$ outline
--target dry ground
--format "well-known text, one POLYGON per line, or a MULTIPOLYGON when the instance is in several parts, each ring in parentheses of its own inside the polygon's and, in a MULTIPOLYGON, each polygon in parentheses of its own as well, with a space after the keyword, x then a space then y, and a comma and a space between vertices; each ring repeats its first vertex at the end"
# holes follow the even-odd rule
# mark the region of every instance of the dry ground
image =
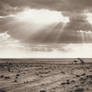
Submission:
POLYGON ((87 63, 83 64, 65 64, 53 63, 48 63, 44 62, 46 63, 1 63, 0 66, 0 92, 92 92, 92 64, 87 63))

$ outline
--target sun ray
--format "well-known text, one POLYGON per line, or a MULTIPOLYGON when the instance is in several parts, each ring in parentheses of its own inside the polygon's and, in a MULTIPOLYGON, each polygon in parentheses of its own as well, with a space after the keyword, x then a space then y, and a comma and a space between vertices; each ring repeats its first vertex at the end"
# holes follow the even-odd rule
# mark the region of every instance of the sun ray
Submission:
POLYGON ((84 44, 85 42, 85 38, 84 31, 82 30, 80 30, 80 34, 82 43, 84 44))
POLYGON ((87 38, 87 43, 91 43, 92 41, 92 31, 89 30, 87 33, 87 35, 86 35, 88 39, 87 38))
POLYGON ((54 39, 55 42, 56 36, 57 35, 56 33, 57 33, 57 30, 60 23, 55 23, 54 26, 52 25, 52 27, 51 28, 49 28, 47 35, 46 34, 43 41, 46 41, 48 39, 48 37, 50 37, 50 40, 52 39, 53 40, 54 39), (54 33, 54 34, 53 33, 54 33), (53 34, 53 35, 52 35, 53 34), (55 36, 54 35, 55 35, 55 36))
POLYGON ((63 24, 62 27, 59 28, 57 37, 56 38, 56 42, 58 42, 61 36, 64 31, 65 26, 67 25, 65 24, 63 24))

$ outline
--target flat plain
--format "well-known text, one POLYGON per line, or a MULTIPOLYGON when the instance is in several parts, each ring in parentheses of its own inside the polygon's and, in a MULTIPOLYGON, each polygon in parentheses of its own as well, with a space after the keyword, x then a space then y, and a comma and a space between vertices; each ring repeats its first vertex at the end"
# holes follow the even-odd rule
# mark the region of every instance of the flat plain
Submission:
POLYGON ((0 62, 0 92, 92 92, 92 63, 90 58, 90 62, 87 62, 88 59, 1 59, 0 62))

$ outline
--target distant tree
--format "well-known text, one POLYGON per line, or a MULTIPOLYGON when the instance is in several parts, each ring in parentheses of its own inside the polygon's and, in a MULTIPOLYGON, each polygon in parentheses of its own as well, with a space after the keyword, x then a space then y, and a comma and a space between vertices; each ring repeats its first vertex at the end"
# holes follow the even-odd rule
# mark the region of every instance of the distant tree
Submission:
POLYGON ((76 88, 74 92, 84 92, 84 89, 82 88, 77 88, 77 90, 76 88))

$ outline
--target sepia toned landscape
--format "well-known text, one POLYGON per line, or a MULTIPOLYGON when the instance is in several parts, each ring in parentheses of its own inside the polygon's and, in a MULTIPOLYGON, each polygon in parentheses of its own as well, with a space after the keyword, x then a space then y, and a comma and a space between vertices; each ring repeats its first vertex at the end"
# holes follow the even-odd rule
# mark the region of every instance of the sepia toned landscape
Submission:
POLYGON ((0 0, 0 92, 92 92, 92 0, 0 0))
POLYGON ((92 92, 92 59, 84 59, 79 58, 75 59, 0 59, 0 92, 92 92))

